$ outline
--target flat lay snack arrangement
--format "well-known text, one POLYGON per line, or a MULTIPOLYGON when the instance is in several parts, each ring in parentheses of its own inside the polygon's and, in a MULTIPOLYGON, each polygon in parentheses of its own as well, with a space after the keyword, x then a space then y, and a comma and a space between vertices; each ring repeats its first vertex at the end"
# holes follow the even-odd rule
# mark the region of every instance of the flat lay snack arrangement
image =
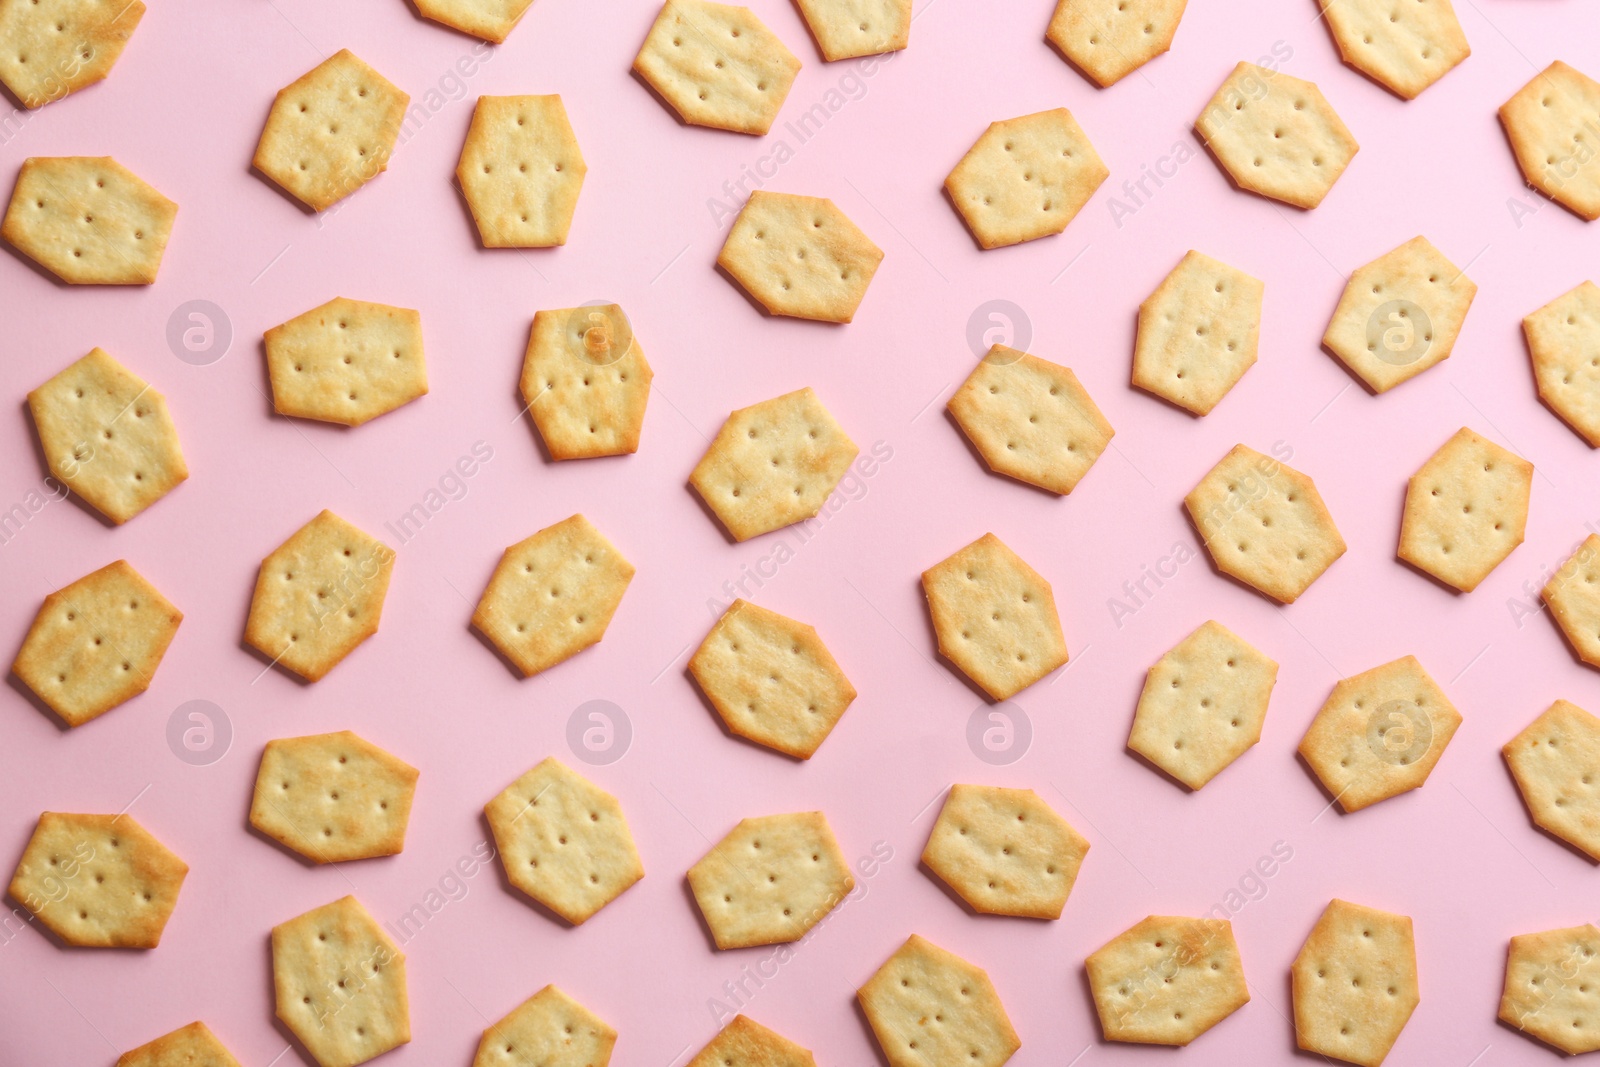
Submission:
POLYGON ((0 1066, 772 1067, 1350 1063, 1493 1067, 1600 1051, 1600 467, 1600 34, 1583 0, 1037 0, 1004 6, 959 0, 625 0, 361 0, 358 4, 0 0, 0 391, 0 640, 11 665, 0 700, 0 1066))

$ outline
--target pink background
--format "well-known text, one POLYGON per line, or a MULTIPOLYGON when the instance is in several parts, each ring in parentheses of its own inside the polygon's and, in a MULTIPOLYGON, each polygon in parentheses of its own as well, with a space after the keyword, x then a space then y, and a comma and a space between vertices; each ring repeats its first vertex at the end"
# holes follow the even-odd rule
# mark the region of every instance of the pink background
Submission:
POLYGON ((1495 1022, 1507 936, 1592 919, 1594 865, 1531 825, 1497 749, 1558 696, 1600 711, 1600 687, 1546 618, 1510 610, 1600 517, 1590 449, 1536 400, 1519 319, 1592 274, 1594 230, 1523 188, 1494 109, 1555 57, 1600 75, 1600 40, 1581 1, 1463 0, 1457 8, 1475 55, 1411 104, 1342 67, 1313 2, 1193 2, 1170 54, 1102 92, 1061 61, 1041 39, 1050 7, 927 0, 906 50, 863 79, 855 63, 824 64, 789 2, 751 1, 804 63, 775 132, 764 139, 685 127, 628 70, 655 3, 540 2, 463 84, 450 73, 477 42, 418 18, 403 1, 154 2, 109 82, 13 122, 0 151, 7 176, 29 155, 112 154, 182 205, 157 285, 69 291, 12 254, 0 255, 5 317, 0 507, 20 501, 44 479, 23 394, 98 344, 168 395, 193 475, 169 497, 118 530, 75 502, 49 504, 0 549, 0 649, 12 654, 44 594, 116 558, 128 558, 186 613, 151 691, 85 727, 64 733, 13 684, 0 690, 0 864, 9 869, 42 809, 131 813, 193 867, 158 951, 65 950, 30 928, 0 941, 0 1063, 94 1065, 198 1016, 251 1067, 296 1061, 271 1013, 268 928, 351 891, 386 922, 417 904, 486 834, 480 806, 533 763, 554 753, 620 796, 649 874, 583 928, 567 929, 484 869, 407 944, 414 1040, 383 1063, 468 1065, 483 1027, 554 981, 618 1028, 617 1065, 679 1064, 717 1029, 708 1001, 770 951, 714 952, 684 885, 683 871, 744 815, 822 808, 852 861, 884 842, 894 855, 747 1003, 751 1015, 815 1050, 821 1065, 875 1062, 852 992, 911 931, 987 967, 1023 1040, 1016 1065, 1158 1062, 1164 1052, 1101 1043, 1080 964, 1087 953, 1149 912, 1199 914, 1225 901, 1279 841, 1293 854, 1233 917, 1254 999, 1183 1054, 1196 1065, 1294 1060, 1287 968, 1319 911, 1335 895, 1415 916, 1423 996, 1393 1063, 1537 1063, 1553 1054, 1495 1022), (935 657, 918 572, 991 529, 1053 581, 1073 663, 1016 698, 1033 724, 1032 748, 1007 767, 980 762, 965 737, 980 695, 935 657), (1119 627, 1107 600, 1194 534, 1179 504, 1198 477, 1237 441, 1263 450, 1283 441, 1325 496, 1350 550, 1298 604, 1282 610, 1194 559, 1119 627), (686 476, 729 410, 809 383, 864 450, 881 441, 893 454, 804 546, 789 531, 732 545, 686 487, 686 476), (1026 309, 1033 352, 1073 367, 1119 433, 1070 499, 986 474, 941 408, 975 360, 964 336, 975 307, 999 297, 1026 309), (724 587, 749 571, 756 601, 817 625, 861 694, 815 759, 800 764, 727 736, 684 672, 724 587), (887 252, 853 325, 841 328, 766 317, 712 266, 723 235, 707 202, 783 140, 795 151, 767 188, 830 197, 887 252), (265 740, 350 727, 422 768, 408 844, 400 857, 314 869, 246 828, 250 789, 265 740), (382 631, 316 686, 301 684, 240 646, 258 559, 324 506, 398 547, 382 631), (378 179, 319 220, 247 168, 273 92, 342 46, 436 109, 378 179), (657 373, 640 452, 631 458, 550 464, 514 392, 531 313, 597 298, 622 302, 657 373), (582 509, 639 568, 604 643, 537 679, 521 681, 467 628, 472 606, 505 545, 582 509), (916 862, 943 790, 954 780, 1034 787, 1094 843, 1062 919, 1051 923, 971 915, 916 862), (422 310, 432 393, 355 431, 273 416, 259 340, 263 330, 339 294, 422 310), (1123 750, 1144 669, 1186 632, 1214 616, 1282 664, 1261 743, 1200 793, 1189 794, 1123 750), (1466 717, 1426 788, 1347 817, 1336 810, 1293 750, 1334 681, 1409 652, 1418 656, 1466 717), (1364 147, 1321 208, 1304 214, 1231 189, 1189 125, 1235 61, 1291 50, 1283 71, 1318 82, 1364 147), (476 95, 561 92, 590 167, 567 247, 544 251, 482 251, 451 176, 476 95), (1470 596, 1455 595, 1393 559, 1405 479, 1461 424, 1515 449, 1538 465, 1526 542, 1470 596), (1210 417, 1197 420, 1127 386, 1136 306, 1191 246, 1266 280, 1259 363, 1210 417), (1074 111, 1113 175, 1062 237, 980 253, 940 191, 944 175, 989 121, 1063 105, 1074 111), (1382 398, 1368 395, 1318 344, 1348 271, 1422 232, 1480 285, 1453 359, 1382 398), (232 722, 231 751, 210 766, 189 766, 167 748, 168 716, 194 698, 215 702, 232 722), (625 708, 634 738, 621 761, 591 768, 568 751, 567 718, 591 698, 625 708), (194 298, 226 309, 232 350, 209 367, 180 362, 164 340, 169 315, 194 298), (409 544, 383 531, 480 440, 494 456, 409 544), (1182 145, 1195 155, 1118 228, 1108 206, 1122 184, 1182 145), (835 88, 840 106, 806 144, 782 127, 835 88))

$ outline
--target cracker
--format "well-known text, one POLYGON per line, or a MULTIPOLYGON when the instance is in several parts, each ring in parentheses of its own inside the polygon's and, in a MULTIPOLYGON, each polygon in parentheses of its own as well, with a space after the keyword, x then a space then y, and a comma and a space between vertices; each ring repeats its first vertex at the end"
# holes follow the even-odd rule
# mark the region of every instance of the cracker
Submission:
POLYGON ((1226 920, 1151 915, 1105 944, 1086 959, 1085 966, 1105 1040, 1176 1046, 1185 1046, 1248 1002, 1250 998, 1231 924, 1226 920))
POLYGON ((636 570, 582 514, 575 514, 507 548, 489 581, 474 611, 472 623, 524 677, 531 677, 600 642, 636 570))
POLYGON ((1409 482, 1396 556, 1452 587, 1469 593, 1524 540, 1534 465, 1464 426, 1425 462, 1409 482))
POLYGON ((1600 585, 1600 536, 1591 534, 1553 574, 1541 591, 1541 597, 1576 655, 1584 662, 1600 668, 1600 585))
POLYGON ((0 82, 28 109, 38 108, 106 78, 147 10, 140 0, 8 0, 0 4, 0 82))
POLYGON ((1293 603, 1347 548, 1310 477, 1239 443, 1185 497, 1185 506, 1218 570, 1282 603, 1293 603))
POLYGON ((1600 218, 1600 166, 1595 159, 1600 136, 1600 83, 1558 59, 1528 82, 1499 109, 1499 116, 1527 183, 1587 221, 1600 218))
POLYGON ((691 474, 689 482, 735 541, 743 541, 817 515, 860 451, 809 386, 732 412, 691 474))
POLYGON ((321 1067, 354 1067, 411 1040, 405 956, 355 896, 347 896, 272 927, 271 942, 277 1018, 290 1030, 321 1067))
POLYGON ((270 740, 263 749, 249 815, 252 827, 319 864, 399 854, 403 850, 418 770, 348 730, 334 733, 270 740))
POLYGON ((12 672, 69 726, 79 726, 146 691, 184 615, 127 562, 120 559, 52 593, 45 598, 12 665, 12 672))
POLYGON ((1071 369, 998 344, 991 348, 946 405, 952 416, 991 470, 1061 495, 1069 494, 1105 449, 1115 432, 1071 369))
POLYGON ((813 627, 738 598, 713 626, 687 665, 698 686, 732 733, 798 759, 810 759, 858 694, 813 627))
POLYGON ((1600 798, 1594 787, 1600 783, 1600 719, 1567 700, 1557 700, 1501 749, 1533 822, 1541 828, 1600 862, 1600 798))
POLYGON ((979 245, 988 250, 1061 233, 1110 173, 1072 114, 1064 107, 991 123, 944 180, 945 190, 979 245))
POLYGON ((958 1063, 973 1067, 1000 1067, 1022 1046, 987 972, 914 933, 857 991, 857 998, 890 1067, 938 1067, 958 1063))
POLYGON ((1149 669, 1126 746, 1191 790, 1198 790, 1258 742, 1278 672, 1278 663, 1217 622, 1210 619, 1184 638, 1149 669))
POLYGON ((741 1014, 731 1021, 687 1063, 684 1067, 815 1067, 815 1060, 810 1051, 741 1014))
POLYGON ((295 198, 319 212, 352 193, 386 169, 410 101, 410 97, 345 48, 278 92, 259 139, 253 162, 255 168, 295 198))
POLYGON ((116 1062, 116 1067, 240 1067, 239 1062, 202 1021, 196 1021, 122 1054, 116 1062))
POLYGON ((8 893, 67 945, 88 947, 153 948, 158 945, 188 871, 188 866, 130 816, 43 812, 10 882, 8 893))
POLYGON ((245 630, 245 642, 277 664, 311 682, 319 680, 378 629, 395 556, 390 547, 328 510, 324 510, 262 560, 245 630))
POLYGON ((1131 384, 1198 416, 1207 415, 1256 362, 1264 283, 1232 266, 1190 250, 1139 308, 1131 384))
POLYGON ((0 237, 68 284, 148 285, 155 282, 179 206, 111 157, 31 157, 22 164, 0 231, 0 237))
POLYGON ((1395 6, 1383 0, 1319 0, 1322 12, 1333 35, 1343 61, 1402 98, 1412 100, 1471 54, 1471 49, 1449 0, 1395 6))
POLYGON ((1409 655, 1339 681, 1310 725, 1297 750, 1327 790, 1347 813, 1422 786, 1461 723, 1461 715, 1415 657, 1409 655))
POLYGON ((941 654, 995 701, 1005 700, 1048 674, 1069 660, 1050 583, 993 534, 988 533, 922 573, 922 583, 941 654))
POLYGON ((573 925, 580 925, 645 875, 618 799, 550 756, 523 775, 484 807, 509 882, 538 903, 573 925))
POLYGON ((838 323, 851 322, 884 254, 830 199, 755 190, 739 213, 718 255, 717 263, 771 314, 838 323))
POLYGON ((749 8, 698 0, 667 0, 633 61, 633 70, 688 124, 759 135, 766 135, 782 106, 801 63, 749 8))
POLYGON ((844 899, 856 884, 822 811, 745 818, 687 872, 688 883, 718 949, 723 950, 797 941, 844 899))
POLYGON ((1195 130, 1238 188, 1308 210, 1318 206, 1359 150, 1359 144, 1314 83, 1240 61, 1195 121, 1195 130))
POLYGON ((554 95, 480 96, 455 171, 484 247, 537 248, 565 245, 587 168, 560 96, 554 95))
POLYGON ((1600 931, 1592 923, 1579 926, 1510 937, 1499 1019, 1515 1029, 1571 1055, 1600 1050, 1600 1022, 1593 1013, 1593 990, 1600 979, 1600 931))
POLYGON ((1523 327, 1541 400, 1594 448, 1600 448, 1600 363, 1594 362, 1596 352, 1600 352, 1600 285, 1587 280, 1524 318, 1523 327))
POLYGON ((617 1036, 612 1027, 554 985, 548 985, 485 1030, 478 1047, 472 1067, 607 1067, 617 1036))
POLYGON ((533 319, 519 385, 526 406, 552 459, 561 460, 631 454, 637 450, 654 374, 623 311, 616 303, 536 312, 533 319))
POLYGON ((1333 898, 1327 906, 1296 957, 1291 972, 1295 1035, 1300 1049, 1367 1067, 1380 1067, 1420 1000, 1411 918, 1333 898))
POLYGON ((502 43, 524 15, 533 0, 414 0, 419 14, 426 18, 462 32, 496 44, 502 43))
POLYGON ((1169 49, 1188 0, 1058 0, 1045 37, 1071 63, 1102 88, 1108 87, 1169 49))
POLYGON ((923 850, 921 861, 976 911, 986 914, 1058 919, 1091 844, 1032 790, 956 783, 952 786, 923 850))
POLYGON ((420 315, 416 310, 338 297, 266 331, 264 341, 275 411, 284 415, 355 426, 386 413, 428 393, 420 315))
POLYGON ((830 62, 902 50, 907 47, 913 14, 911 0, 795 0, 825 60, 830 62))
POLYGON ((1382 393, 1449 358, 1476 292, 1476 284, 1421 235, 1352 272, 1321 343, 1374 393, 1382 393))
POLYGON ((121 524, 138 514, 187 478, 188 471, 164 395, 101 349, 96 348, 28 394, 28 403, 50 473, 114 523, 121 524))

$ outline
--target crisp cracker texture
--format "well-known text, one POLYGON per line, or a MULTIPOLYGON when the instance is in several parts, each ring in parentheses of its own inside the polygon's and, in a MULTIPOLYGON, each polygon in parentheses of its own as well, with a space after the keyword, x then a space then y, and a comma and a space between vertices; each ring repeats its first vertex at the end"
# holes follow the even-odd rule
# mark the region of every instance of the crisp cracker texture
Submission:
POLYGON ((618 1033, 608 1024, 553 984, 546 986, 483 1032, 472 1067, 607 1067, 618 1033))
POLYGON ((1230 921, 1151 915, 1111 940, 1088 957, 1085 966, 1105 1040, 1176 1046, 1185 1046, 1251 1000, 1230 921))
POLYGON ((815 1067, 815 1059, 810 1051, 744 1015, 735 1016, 722 1030, 687 1063, 684 1067, 815 1067))
POLYGON ((349 730, 332 733, 271 740, 265 745, 258 770, 249 817, 254 828, 318 864, 399 854, 403 848, 418 770, 349 730))
POLYGON ((1384 0, 1318 0, 1343 61, 1406 100, 1413 99, 1472 53, 1450 0, 1394 4, 1384 0))
POLYGON ((1091 844, 1032 790, 956 783, 952 786, 923 850, 921 861, 977 912, 1058 920, 1091 844))
POLYGON ((416 310, 338 297, 266 331, 264 341, 275 410, 281 414, 355 427, 428 393, 420 315, 416 310))
POLYGON ((12 664, 12 672, 69 726, 80 726, 147 690, 184 615, 126 561, 118 560, 46 596, 12 664))
POLYGON ((1195 121, 1195 130, 1238 188, 1308 210, 1318 206, 1359 150, 1358 143, 1316 85, 1311 82, 1240 61, 1195 121))
POLYGON ((1499 116, 1527 183, 1589 222, 1600 217, 1600 166, 1596 162, 1596 153, 1600 148, 1600 83, 1558 59, 1515 93, 1499 110, 1499 116))
POLYGON ((563 460, 630 454, 637 450, 653 378, 652 370, 623 310, 616 303, 536 312, 533 320, 519 384, 525 405, 552 459, 563 460))
POLYGON ((147 10, 141 0, 0 0, 0 81, 25 108, 36 109, 106 78, 147 10))
POLYGON ((116 1062, 116 1067, 240 1067, 239 1062, 202 1021, 196 1021, 122 1054, 116 1062))
POLYGON ((1547 582, 1541 591, 1541 597, 1578 658, 1593 667, 1600 667, 1600 535, 1590 534, 1547 582))
POLYGON ((1510 937, 1502 998, 1498 1014, 1500 1021, 1571 1056, 1600 1050, 1600 1022, 1593 1010, 1594 989, 1600 981, 1600 931, 1592 924, 1510 937))
POLYGON ((913 14, 911 0, 795 0, 825 60, 831 62, 901 50, 907 47, 913 14))
POLYGON ((158 946, 189 867, 130 816, 43 812, 10 882, 8 893, 63 942, 74 946, 148 949, 158 946))
POLYGON ((496 44, 502 43, 524 15, 533 0, 413 0, 419 14, 426 18, 462 32, 496 44))
POLYGON ((1324 335, 1322 344, 1374 393, 1382 393, 1449 358, 1476 292, 1476 284, 1422 236, 1418 236, 1353 271, 1324 335))
POLYGON ((1187 0, 1058 0, 1045 37, 1070 62, 1102 89, 1111 85, 1169 49, 1186 7, 1187 0))
POLYGON ((21 167, 4 220, 0 224, 0 237, 68 284, 147 285, 155 282, 179 206, 111 157, 29 157, 21 167))
POLYGON ((740 542, 813 517, 819 512, 860 451, 809 386, 732 412, 691 474, 689 482, 732 537, 740 542))
POLYGON ((688 670, 731 733, 798 759, 810 759, 858 694, 813 627, 738 598, 718 620, 689 661, 688 670))
POLYGON ((1319 918, 1292 965, 1291 974, 1295 1034, 1300 1049, 1367 1067, 1380 1067, 1420 1000, 1411 918, 1333 898, 1319 918))
POLYGON ((947 409, 991 470, 1061 495, 1070 493, 1105 449, 1115 432, 1071 369, 998 344, 993 346, 947 403, 947 409))
POLYGON ((1256 362, 1264 286, 1263 282, 1227 264, 1190 250, 1139 308, 1131 384, 1197 416, 1207 415, 1256 362))
POLYGON ((1423 785, 1461 723, 1461 715, 1415 657, 1409 655, 1339 681, 1300 741, 1298 752, 1345 812, 1353 812, 1423 785))
POLYGON ((28 394, 28 403, 50 473, 113 522, 120 524, 137 515, 187 478, 188 470, 164 395, 101 349, 96 348, 28 394))
POLYGON ((1258 742, 1279 668, 1277 663, 1218 622, 1211 619, 1186 636, 1149 669, 1138 703, 1127 747, 1190 789, 1198 790, 1258 742))
POLYGON ((266 557, 261 564, 245 630, 245 642, 276 664, 311 682, 319 680, 378 629, 395 556, 394 550, 330 511, 325 509, 266 557))
POLYGON ((1472 590, 1524 540, 1534 465, 1464 426, 1427 460, 1408 483, 1397 557, 1464 593, 1472 590))
POLYGON ((484 247, 540 248, 565 244, 587 169, 560 95, 553 95, 479 96, 458 163, 456 174, 484 247))
POLYGON ((1600 449, 1600 357, 1600 287, 1587 280, 1524 318, 1523 327, 1541 400, 1592 447, 1600 449))
POLYGON ((972 1067, 1000 1067, 1022 1046, 1020 1040, 986 971, 914 933, 857 992, 857 998, 890 1067, 945 1067, 957 1063, 972 1067))
POLYGON ((988 533, 923 573, 922 582, 941 654, 995 701, 1005 700, 1067 662, 1068 653, 1050 583, 992 533, 988 533))
POLYGON ((480 598, 472 618, 472 626, 485 636, 524 677, 531 677, 600 642, 634 574, 635 568, 582 514, 575 514, 507 548, 480 598))
POLYGON ((529 897, 573 925, 580 925, 645 875, 618 798, 549 756, 506 788, 484 807, 501 860, 510 882, 529 897))
POLYGON ((1600 862, 1600 774, 1600 719, 1567 700, 1557 700, 1501 749, 1534 824, 1600 862))
POLYGON ((779 38, 748 8, 700 0, 667 0, 633 61, 633 70, 688 124, 758 135, 766 135, 782 106, 801 64, 779 38))
POLYGON ((884 254, 830 199, 755 190, 740 211, 718 255, 717 264, 771 314, 835 323, 851 322, 884 254))
POLYGON ((1311 478, 1277 460, 1238 444, 1185 497, 1185 506, 1218 570, 1282 603, 1292 603, 1345 552, 1346 546, 1311 478))
POLYGON ((347 896, 271 928, 271 943, 277 1018, 290 1030, 321 1067, 352 1067, 408 1042, 411 1038, 405 956, 355 896, 347 896))
POLYGON ((1058 108, 991 123, 946 177, 944 185, 949 197, 978 243, 987 250, 1061 233, 1110 173, 1070 111, 1058 108))
POLYGON ((688 884, 719 950, 796 942, 845 898, 855 884, 848 865, 822 811, 745 818, 687 871, 688 884))
POLYGON ((352 193, 386 169, 410 100, 409 96, 345 48, 278 92, 259 139, 253 162, 255 168, 305 205, 320 212, 352 193))

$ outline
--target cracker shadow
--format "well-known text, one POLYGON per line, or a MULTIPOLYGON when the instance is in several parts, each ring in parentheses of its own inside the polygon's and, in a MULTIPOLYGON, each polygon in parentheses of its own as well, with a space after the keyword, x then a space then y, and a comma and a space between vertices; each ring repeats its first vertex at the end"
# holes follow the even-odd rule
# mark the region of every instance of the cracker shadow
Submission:
POLYGON ((851 996, 851 1003, 854 1014, 866 1038, 866 1042, 872 1050, 878 1067, 893 1067, 883 1049, 876 1032, 860 1001, 859 996, 851 996))
POLYGON ((783 758, 786 762, 796 766, 806 764, 807 760, 768 746, 733 732, 727 722, 702 690, 689 667, 685 666, 682 674, 709 717, 717 726, 725 737, 758 751, 783 758))
POLYGON ((529 895, 512 883, 506 868, 506 861, 485 810, 480 809, 478 815, 480 828, 485 836, 485 840, 495 843, 496 853, 493 864, 502 888, 511 896, 559 927, 565 929, 575 929, 578 925, 572 923, 529 895))
MULTIPOLYGON (((73 288, 73 286, 8 242, 0 242, 15 259, 41 277, 63 290, 73 288)), ((85 287, 93 287, 92 282, 85 287)))
MULTIPOLYGON (((687 122, 677 110, 655 87, 650 81, 642 76, 630 63, 629 72, 630 77, 638 84, 644 87, 651 97, 655 99, 669 117, 673 119, 679 127, 690 128, 691 124, 687 122)), ((759 138, 760 135, 745 134, 744 136, 754 136, 759 138)), ((709 127, 698 127, 704 129, 709 129, 709 127)))
MULTIPOLYGON (((272 178, 256 166, 252 160, 247 171, 284 200, 298 209, 301 214, 306 217, 314 218, 321 213, 281 186, 272 178)), ((265 115, 262 120, 263 129, 267 120, 265 115)))
POLYGON ((7 675, 7 684, 36 709, 64 735, 75 728, 53 710, 24 682, 13 673, 7 675))
MULTIPOLYGON (((719 956, 726 952, 737 952, 733 949, 723 950, 718 947, 713 933, 694 895, 692 887, 686 873, 680 880, 680 888, 685 898, 689 910, 694 915, 698 927, 705 939, 706 947, 715 955, 719 956)), ((758 946, 764 948, 769 948, 773 946, 758 946)))
POLYGON ((1557 843, 1592 866, 1600 867, 1600 858, 1591 855, 1577 846, 1537 823, 1525 797, 1510 770, 1509 765, 1502 754, 1501 764, 1521 804, 1523 812, 1528 821, 1528 825, 1548 839, 1557 843))
POLYGON ((279 852, 295 860, 303 867, 307 869, 313 869, 326 866, 330 867, 335 865, 320 863, 297 851, 258 829, 251 820, 247 811, 243 820, 246 831, 253 837, 272 846, 279 852))
MULTIPOLYGON (((67 490, 67 497, 82 511, 96 520, 106 529, 115 529, 118 524, 96 509, 78 494, 71 491, 70 485, 58 477, 50 467, 37 424, 33 418, 31 405, 25 399, 20 405, 24 412, 26 421, 33 430, 28 436, 30 446, 38 466, 44 473, 45 480, 54 480, 59 487, 67 490)), ((47 495, 55 498, 55 492, 46 484, 47 495)))
MULTIPOLYGON (((936 661, 943 666, 960 682, 985 703, 992 705, 1005 703, 992 697, 974 682, 956 663, 945 656, 938 646, 938 636, 933 624, 931 613, 926 604, 926 596, 919 576, 913 583, 916 592, 922 599, 924 609, 918 612, 923 624, 923 636, 933 650, 933 655, 924 657, 931 662, 936 661)), ((1017 691, 1016 697, 1032 686, 1017 691)))
POLYGON ((945 419, 956 431, 957 436, 980 469, 1010 484, 1016 485, 1052 500, 1061 501, 1069 494, 1060 494, 1028 482, 1002 471, 995 471, 961 426, 959 421, 948 407, 943 407, 942 411, 945 419))
MULTIPOLYGON (((1260 597, 1270 605, 1277 607, 1287 607, 1290 602, 1284 602, 1237 577, 1222 570, 1215 556, 1211 551, 1204 535, 1186 504, 1180 501, 1177 505, 1197 540, 1195 554, 1206 559, 1213 574, 1230 582, 1240 588, 1260 597)), ((1312 585, 1331 569, 1342 555, 1331 563, 1313 580, 1312 585)), ((1311 591, 1309 585, 1305 592, 1311 591)))
POLYGON ((1261 201, 1270 206, 1279 205, 1299 211, 1303 215, 1309 215, 1315 208, 1308 208, 1277 199, 1242 185, 1212 147, 1211 143, 1196 129, 1192 125, 1188 131, 1203 148, 1205 152, 1213 161, 1217 169, 1232 189, 1261 201))
MULTIPOLYGON (((740 541, 725 527, 720 518, 690 482, 686 481, 683 486, 685 491, 694 501, 713 527, 722 537, 725 543, 731 546, 735 546, 745 543, 740 541)), ((767 535, 756 535, 750 540, 767 535)), ((778 533, 779 529, 768 533, 778 533)), ((783 526, 780 530, 788 528, 783 526)))

